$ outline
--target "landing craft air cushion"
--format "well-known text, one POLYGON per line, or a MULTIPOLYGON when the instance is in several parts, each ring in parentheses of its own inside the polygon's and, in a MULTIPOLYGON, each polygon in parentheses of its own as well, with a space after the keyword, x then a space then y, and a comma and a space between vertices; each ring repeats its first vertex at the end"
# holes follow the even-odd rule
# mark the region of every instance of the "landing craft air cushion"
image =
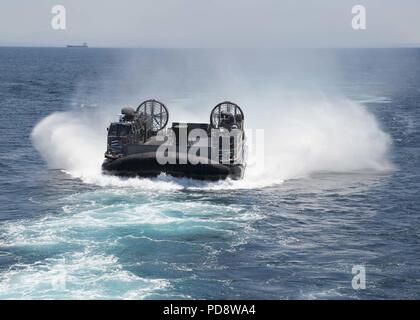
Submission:
POLYGON ((187 123, 173 122, 171 128, 166 128, 169 117, 168 109, 164 104, 156 100, 146 100, 140 104, 137 110, 130 108, 122 108, 119 122, 112 122, 108 129, 107 148, 102 168, 105 173, 122 176, 130 176, 153 177, 163 173, 173 176, 209 180, 217 180, 229 178, 237 180, 243 178, 246 163, 244 123, 244 114, 240 107, 234 103, 227 101, 220 103, 213 108, 210 117, 210 123, 187 123))

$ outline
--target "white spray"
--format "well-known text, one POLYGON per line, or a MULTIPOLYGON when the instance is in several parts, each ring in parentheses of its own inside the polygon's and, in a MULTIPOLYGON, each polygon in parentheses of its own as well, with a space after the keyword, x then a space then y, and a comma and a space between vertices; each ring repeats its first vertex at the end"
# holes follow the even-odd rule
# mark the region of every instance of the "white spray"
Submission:
MULTIPOLYGON (((213 188, 255 188, 276 184, 288 179, 303 177, 319 171, 336 172, 351 172, 363 170, 387 170, 392 167, 386 158, 391 140, 380 128, 375 118, 362 104, 344 99, 333 99, 320 96, 316 98, 286 97, 278 94, 262 97, 243 97, 238 102, 244 106, 247 128, 264 130, 264 170, 261 169, 261 164, 255 163, 255 155, 251 152, 244 180, 213 183, 192 182, 185 179, 173 179, 166 177, 155 179, 124 179, 101 175, 101 164, 106 146, 106 127, 110 117, 81 113, 76 111, 55 113, 42 120, 33 130, 32 137, 34 145, 47 162, 50 168, 61 169, 86 182, 104 186, 109 185, 163 189, 176 189, 184 187, 213 188)), ((254 149, 258 152, 262 150, 261 145, 254 149)), ((173 114, 177 112, 169 106, 173 114)))

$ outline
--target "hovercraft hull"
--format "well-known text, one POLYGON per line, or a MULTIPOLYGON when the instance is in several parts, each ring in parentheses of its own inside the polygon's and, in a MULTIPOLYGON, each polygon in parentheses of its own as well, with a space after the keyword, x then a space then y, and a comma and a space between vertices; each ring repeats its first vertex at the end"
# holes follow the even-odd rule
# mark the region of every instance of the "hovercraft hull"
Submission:
POLYGON ((198 164, 191 164, 187 160, 185 164, 159 164, 156 160, 155 153, 151 153, 147 154, 138 154, 125 156, 117 159, 106 159, 102 166, 104 173, 120 176, 129 176, 154 177, 164 173, 176 177, 183 177, 204 180, 220 180, 229 178, 236 180, 243 178, 245 167, 241 164, 200 163, 198 164))

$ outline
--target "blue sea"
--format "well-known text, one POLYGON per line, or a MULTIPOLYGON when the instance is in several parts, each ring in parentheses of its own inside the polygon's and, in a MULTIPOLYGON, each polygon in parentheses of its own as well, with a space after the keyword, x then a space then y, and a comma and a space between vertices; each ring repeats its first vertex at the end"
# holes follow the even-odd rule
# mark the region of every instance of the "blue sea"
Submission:
POLYGON ((21 48, 0 48, 0 299, 381 299, 420 299, 420 49, 299 49, 257 50, 21 48), (106 145, 106 126, 117 118, 122 106, 137 107, 141 101, 150 98, 161 100, 169 109, 170 121, 208 121, 211 109, 222 100, 233 100, 244 109, 250 151, 244 180, 238 181, 205 182, 162 175, 152 179, 104 176, 100 169, 106 145), (365 288, 353 289, 353 267, 365 269, 365 288))

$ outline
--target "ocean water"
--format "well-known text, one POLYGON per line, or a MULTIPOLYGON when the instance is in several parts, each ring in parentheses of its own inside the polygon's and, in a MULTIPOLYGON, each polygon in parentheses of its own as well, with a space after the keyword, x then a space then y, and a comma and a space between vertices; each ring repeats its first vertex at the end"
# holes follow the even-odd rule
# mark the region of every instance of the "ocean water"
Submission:
POLYGON ((370 299, 419 298, 420 286, 420 174, 420 49, 255 50, 0 48, 0 299, 370 299), (264 129, 264 139, 255 144, 250 135, 250 154, 245 178, 241 181, 206 182, 160 176, 152 179, 106 177, 100 172, 108 122, 116 119, 122 106, 135 106, 148 97, 159 99, 169 107, 170 121, 207 121, 212 107, 225 98, 237 102, 244 110, 246 127, 251 130, 264 129), (366 289, 352 289, 352 267, 360 265, 366 269, 366 289))

